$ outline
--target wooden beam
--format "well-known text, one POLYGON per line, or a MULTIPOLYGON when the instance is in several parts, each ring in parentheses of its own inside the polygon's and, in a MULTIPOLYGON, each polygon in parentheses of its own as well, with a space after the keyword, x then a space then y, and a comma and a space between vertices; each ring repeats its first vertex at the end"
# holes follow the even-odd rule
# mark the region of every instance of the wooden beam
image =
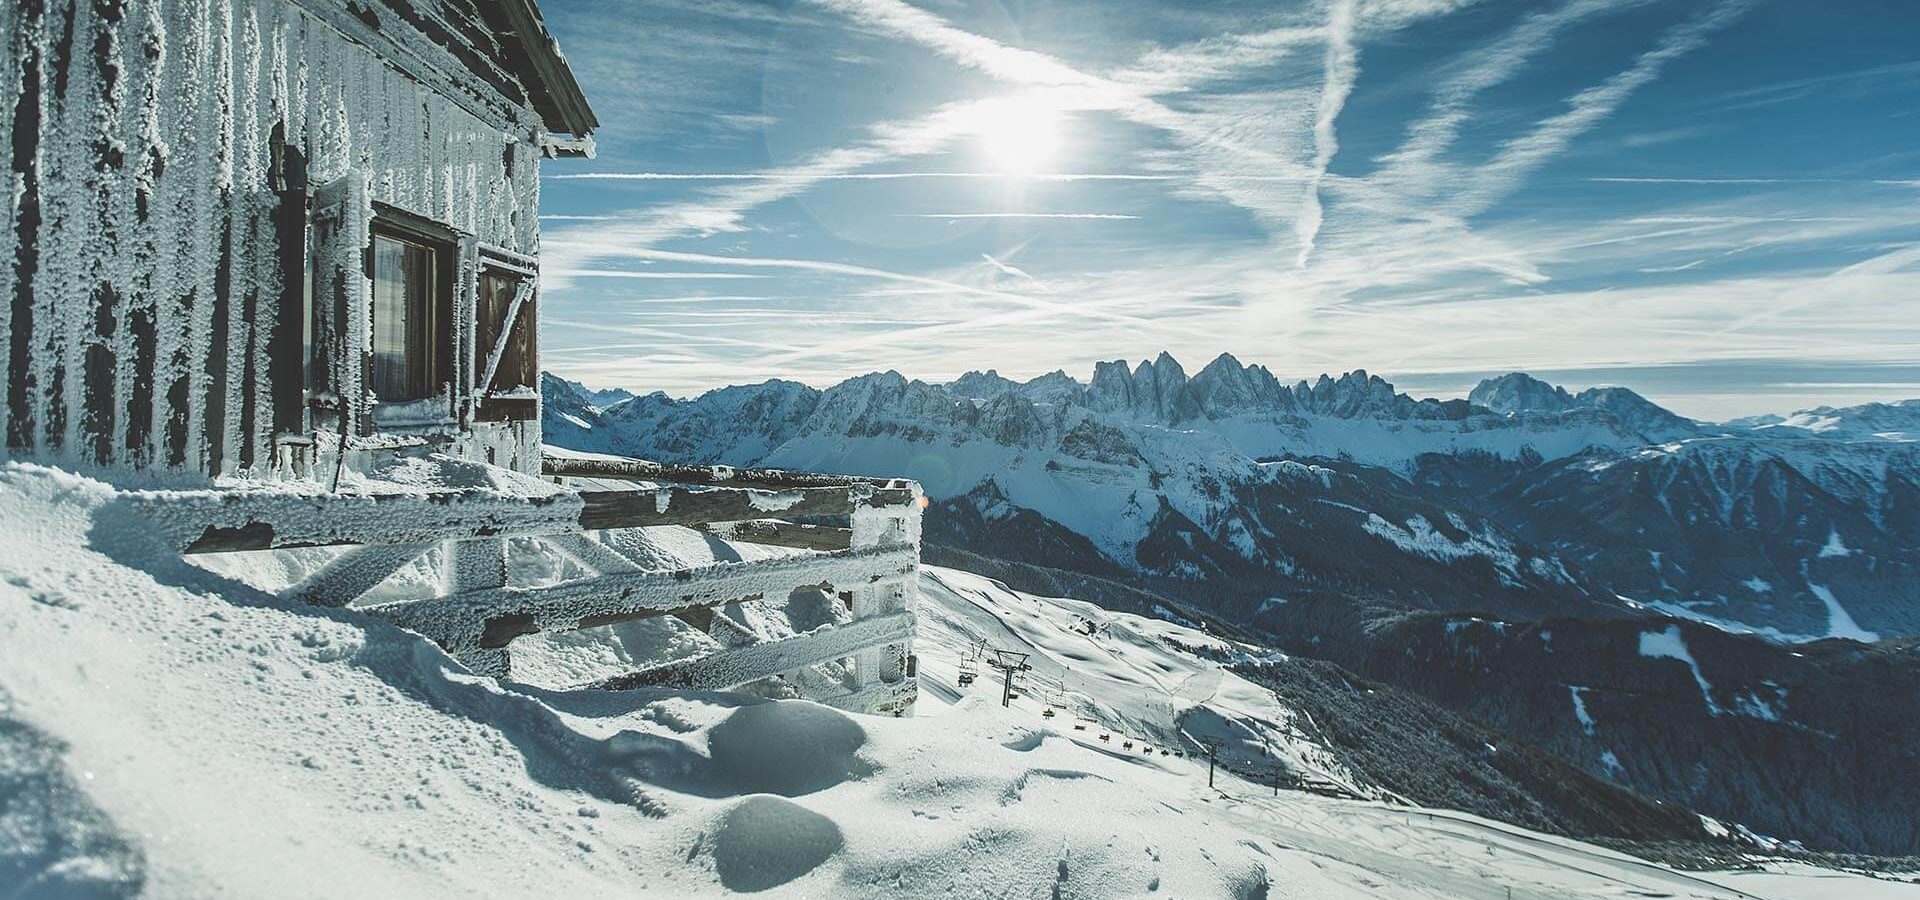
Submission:
POLYGON ((547 535, 543 540, 569 559, 583 567, 600 574, 613 574, 639 571, 641 567, 632 560, 597 540, 584 534, 547 535))
POLYGON ((456 653, 467 647, 504 647, 516 637, 546 631, 568 631, 770 596, 785 596, 797 587, 825 584, 837 586, 864 585, 912 577, 918 571, 918 551, 912 546, 855 550, 736 563, 725 563, 689 569, 611 574, 538 588, 501 588, 463 592, 445 597, 366 607, 361 610, 417 632, 456 653))
MULTIPOLYGON (((916 495, 911 489, 798 488, 779 491, 671 486, 652 490, 580 492, 528 497, 478 489, 414 494, 296 494, 265 491, 189 491, 130 494, 123 502, 158 525, 187 554, 358 544, 417 543, 442 539, 563 534, 586 530, 668 525, 697 526, 777 515, 796 517, 846 517, 861 506, 885 506, 911 502, 916 495)), ((823 546, 833 542, 824 529, 819 540, 823 546)))
POLYGON ((911 501, 913 494, 907 489, 874 489, 857 498, 847 486, 792 488, 778 491, 720 488, 693 488, 677 485, 650 490, 632 491, 581 491, 580 496, 584 506, 578 522, 583 530, 663 525, 697 526, 715 522, 730 522, 777 516, 789 518, 846 516, 863 506, 899 505, 911 501))
POLYGON ((775 490, 820 487, 844 487, 861 484, 882 488, 911 489, 916 486, 908 479, 816 474, 767 469, 738 469, 726 466, 682 466, 625 458, 591 458, 546 456, 543 460, 543 473, 550 476, 590 478, 729 487, 747 487, 775 490))
POLYGON ((418 544, 446 539, 578 532, 584 505, 577 494, 563 492, 533 497, 481 489, 415 494, 302 494, 268 490, 226 490, 127 492, 113 502, 127 512, 144 518, 185 553, 229 552, 356 544, 418 544))
POLYGON ((795 523, 772 519, 758 519, 748 521, 708 523, 700 528, 719 537, 733 541, 815 550, 839 550, 851 547, 851 529, 795 523))
POLYGON ((904 611, 822 628, 788 638, 720 651, 695 658, 672 662, 605 680, 591 686, 598 689, 618 690, 649 686, 669 687, 686 690, 723 690, 761 679, 850 656, 860 649, 910 640, 915 626, 912 612, 904 611))
POLYGON ((432 548, 432 543, 364 545, 351 548, 328 562, 312 575, 282 592, 282 598, 328 607, 344 607, 432 548))

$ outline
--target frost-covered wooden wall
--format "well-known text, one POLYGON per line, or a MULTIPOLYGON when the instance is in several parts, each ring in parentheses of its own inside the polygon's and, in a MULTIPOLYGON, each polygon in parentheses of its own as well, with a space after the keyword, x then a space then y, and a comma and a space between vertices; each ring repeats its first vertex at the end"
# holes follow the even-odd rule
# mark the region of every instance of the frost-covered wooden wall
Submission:
MULTIPOLYGON (((448 51, 446 31, 485 36, 477 16, 462 17, 460 3, 347 3, 336 0, 0 0, 6 71, 0 78, 0 168, 10 175, 0 247, 0 342, 5 354, 7 389, 0 401, 0 426, 12 454, 62 462, 230 473, 271 469, 275 434, 295 427, 299 345, 298 318, 279 314, 299 264, 288 270, 277 234, 284 211, 276 164, 290 147, 306 160, 306 181, 317 187, 357 170, 371 198, 431 218, 511 251, 535 253, 539 121, 529 109, 473 73, 476 58, 448 51)), ((455 452, 507 454, 502 463, 537 471, 537 421, 475 424, 455 452)), ((471 381, 471 315, 459 320, 456 385, 471 381)))

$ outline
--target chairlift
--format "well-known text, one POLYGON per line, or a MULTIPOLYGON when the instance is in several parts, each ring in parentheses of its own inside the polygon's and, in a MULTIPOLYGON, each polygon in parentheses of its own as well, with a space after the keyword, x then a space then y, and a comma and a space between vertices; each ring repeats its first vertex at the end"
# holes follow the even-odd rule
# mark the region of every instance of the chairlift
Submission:
POLYGON ((1055 711, 1051 708, 1046 708, 1042 714, 1043 718, 1051 719, 1055 717, 1055 711))
POLYGON ((1132 749, 1134 745, 1133 741, 1129 739, 1130 740, 1124 740, 1122 744, 1123 749, 1130 750, 1132 749))
POLYGON ((1110 741, 1110 734, 1103 732, 1097 738, 1103 742, 1110 741))

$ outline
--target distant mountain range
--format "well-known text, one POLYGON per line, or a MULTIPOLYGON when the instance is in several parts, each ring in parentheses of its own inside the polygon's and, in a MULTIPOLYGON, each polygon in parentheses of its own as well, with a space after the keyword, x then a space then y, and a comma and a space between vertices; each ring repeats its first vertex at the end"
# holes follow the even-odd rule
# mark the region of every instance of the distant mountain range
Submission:
POLYGON ((1164 586, 1206 579, 1223 613, 1257 621, 1263 600, 1306 590, 1379 593, 1398 606, 1536 614, 1641 604, 1675 614, 1786 638, 1920 634, 1920 401, 1810 410, 1788 416, 1714 425, 1681 417, 1622 387, 1569 392, 1519 372, 1486 380, 1464 400, 1413 399, 1363 370, 1286 385, 1265 368, 1222 355, 1192 377, 1164 353, 1152 362, 1099 364, 1085 385, 1060 371, 1019 383, 985 370, 936 386, 887 372, 853 378, 823 391, 787 380, 724 388, 685 401, 654 393, 613 402, 549 375, 545 380, 547 441, 557 445, 658 459, 913 476, 949 511, 964 505, 989 522, 1016 516, 1088 543, 1087 559, 1164 586))
POLYGON ((1820 847, 1891 853, 1920 853, 1920 831, 1902 811, 1920 807, 1920 790, 1898 776, 1920 761, 1920 664, 1920 608, 1920 401, 1813 410, 1718 424, 1688 420, 1621 386, 1569 391, 1519 372, 1481 382, 1465 400, 1414 399, 1364 370, 1292 383, 1224 354, 1193 375, 1165 353, 1141 364, 1100 363, 1086 383, 1059 371, 1018 383, 989 370, 933 385, 884 371, 821 390, 785 380, 724 388, 682 401, 657 392, 609 403, 551 375, 543 381, 545 439, 560 446, 662 460, 916 477, 935 501, 926 522, 928 560, 985 572, 1021 589, 1127 602, 1159 595, 1272 636, 1277 645, 1419 693, 1554 752, 1595 775, 1820 847))

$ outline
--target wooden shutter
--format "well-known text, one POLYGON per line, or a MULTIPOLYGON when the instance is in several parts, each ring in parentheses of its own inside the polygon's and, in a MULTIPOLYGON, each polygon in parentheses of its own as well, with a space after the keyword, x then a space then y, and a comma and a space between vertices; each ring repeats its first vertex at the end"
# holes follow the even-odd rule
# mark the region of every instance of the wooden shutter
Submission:
POLYGON ((372 210, 363 176, 355 171, 319 187, 314 193, 312 221, 313 312, 312 400, 316 425, 343 425, 355 434, 371 431, 371 414, 366 391, 370 352, 369 308, 371 295, 370 248, 372 210))

